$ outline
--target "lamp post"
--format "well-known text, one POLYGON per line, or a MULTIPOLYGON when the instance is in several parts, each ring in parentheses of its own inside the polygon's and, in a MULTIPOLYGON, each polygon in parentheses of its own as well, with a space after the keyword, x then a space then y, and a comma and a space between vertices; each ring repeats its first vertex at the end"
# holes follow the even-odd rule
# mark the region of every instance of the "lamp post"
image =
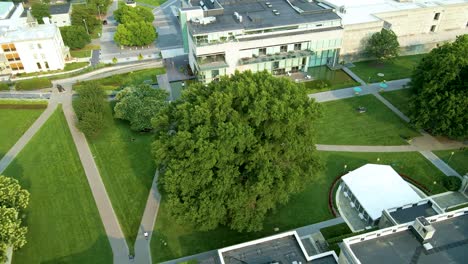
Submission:
POLYGON ((83 18, 83 20, 87 34, 89 35, 89 31, 86 23, 86 19, 83 18))
POLYGON ((343 168, 343 175, 345 172, 347 167, 346 163, 343 168))
POLYGON ((447 163, 447 165, 448 165, 451 159, 455 153, 455 152, 452 151, 447 163))

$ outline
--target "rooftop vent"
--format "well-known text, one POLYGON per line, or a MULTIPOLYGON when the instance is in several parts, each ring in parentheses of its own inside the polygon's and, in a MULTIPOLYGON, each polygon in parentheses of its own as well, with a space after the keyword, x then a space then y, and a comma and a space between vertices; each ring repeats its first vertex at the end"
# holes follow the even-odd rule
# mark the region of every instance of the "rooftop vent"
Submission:
POLYGON ((237 21, 241 23, 243 18, 242 15, 241 16, 238 12, 234 12, 234 15, 237 21))
POLYGON ((424 242, 432 238, 435 232, 435 230, 433 226, 423 217, 417 217, 414 222, 413 225, 413 229, 420 240, 424 242))
POLYGON ((278 10, 274 9, 272 11, 274 14, 278 16, 279 14, 280 16, 280 12, 278 10))
POLYGON ((265 5, 269 8, 273 7, 271 6, 273 5, 269 2, 266 2, 265 5))
POLYGON ((201 18, 194 18, 191 20, 195 23, 198 23, 202 25, 206 25, 212 23, 216 21, 216 17, 205 17, 201 18))

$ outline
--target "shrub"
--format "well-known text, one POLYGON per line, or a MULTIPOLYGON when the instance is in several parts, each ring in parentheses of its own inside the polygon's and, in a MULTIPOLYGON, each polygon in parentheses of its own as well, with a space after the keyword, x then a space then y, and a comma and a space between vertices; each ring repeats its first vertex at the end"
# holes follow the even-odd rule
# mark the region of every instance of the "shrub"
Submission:
POLYGON ((18 90, 35 90, 47 88, 51 88, 52 84, 50 80, 46 78, 32 78, 34 79, 30 79, 16 82, 15 85, 15 89, 18 90))
POLYGON ((9 90, 9 88, 10 84, 5 82, 0 82, 0 91, 3 90, 9 90))
POLYGON ((461 185, 461 181, 458 177, 452 176, 448 176, 450 177, 444 177, 442 181, 443 186, 448 190, 451 191, 457 191, 460 189, 461 185))
POLYGON ((320 229, 320 231, 326 240, 327 239, 328 239, 345 235, 352 233, 351 229, 350 229, 346 223, 342 223, 337 225, 324 228, 320 229))

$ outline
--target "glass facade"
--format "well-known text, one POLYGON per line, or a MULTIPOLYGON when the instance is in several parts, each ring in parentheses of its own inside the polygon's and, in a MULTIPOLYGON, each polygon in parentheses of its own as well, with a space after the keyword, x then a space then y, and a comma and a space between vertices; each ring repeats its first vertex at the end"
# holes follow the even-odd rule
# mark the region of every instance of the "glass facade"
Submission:
POLYGON ((337 56, 338 49, 330 49, 328 50, 317 51, 314 55, 310 56, 309 65, 307 66, 312 67, 326 65, 333 62, 333 61, 337 56))

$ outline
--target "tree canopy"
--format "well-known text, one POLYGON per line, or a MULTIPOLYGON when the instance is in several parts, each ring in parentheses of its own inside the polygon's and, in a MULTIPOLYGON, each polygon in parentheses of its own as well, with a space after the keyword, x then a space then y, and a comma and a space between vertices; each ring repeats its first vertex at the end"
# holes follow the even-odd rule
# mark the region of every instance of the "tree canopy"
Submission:
POLYGON ((132 130, 141 131, 148 131, 152 129, 151 119, 157 115, 167 104, 168 93, 164 90, 160 89, 154 89, 147 85, 143 84, 135 87, 127 87, 121 91, 116 96, 116 100, 117 102, 114 108, 114 116, 117 118, 129 121, 132 130))
POLYGON ((89 7, 82 5, 74 5, 72 10, 71 19, 71 24, 74 26, 85 26, 85 23, 88 28, 89 32, 91 33, 98 29, 98 28, 101 23, 101 21, 96 18, 94 10, 90 7, 89 7))
POLYGON ((295 83, 285 78, 276 78, 266 72, 254 73, 249 72, 237 73, 230 77, 222 77, 219 82, 213 82, 206 86, 200 83, 193 84, 184 92, 181 99, 172 103, 159 115, 153 120, 156 134, 153 150, 160 175, 159 182, 165 193, 171 212, 175 219, 185 224, 190 223, 202 230, 208 230, 224 225, 239 231, 254 231, 261 230, 265 215, 279 204, 286 204, 291 194, 301 191, 305 185, 314 179, 314 174, 322 167, 316 152, 314 127, 320 115, 320 106, 307 96, 304 86, 295 83))
POLYGON ((60 30, 64 44, 72 49, 78 49, 82 48, 89 43, 90 43, 91 39, 89 35, 87 33, 84 27, 85 26, 63 26, 65 27, 60 27, 60 30))
POLYGON ((468 41, 468 35, 458 36, 455 42, 445 44, 434 49, 425 57, 421 61, 413 73, 410 85, 415 94, 411 100, 410 111, 410 116, 411 120, 416 126, 427 130, 436 135, 446 135, 452 137, 468 137, 468 41))
POLYGON ((118 9, 113 13, 114 15, 115 20, 119 23, 124 24, 131 22, 140 22, 142 21, 150 23, 154 21, 154 17, 153 13, 149 10, 145 8, 139 6, 135 7, 130 7, 126 5, 120 5, 118 9))
POLYGON ((26 238, 25 236, 28 228, 21 226, 21 211, 27 207, 29 200, 29 192, 21 188, 17 180, 4 176, 0 175, 0 262, 7 262, 7 257, 6 252, 8 247, 12 246, 15 249, 19 249, 26 244, 26 238))
POLYGON ((127 46, 143 46, 151 44, 156 39, 157 35, 156 31, 152 24, 147 22, 140 21, 138 22, 131 22, 124 24, 118 25, 117 30, 114 36, 114 41, 120 45, 127 46))
POLYGON ((382 29, 381 31, 373 34, 368 41, 365 48, 366 53, 380 60, 385 60, 394 58, 398 56, 399 48, 400 46, 396 34, 392 30, 382 29))
POLYGON ((86 135, 92 137, 96 137, 99 133, 104 127, 104 113, 106 106, 106 102, 105 100, 106 96, 104 90, 98 85, 94 82, 87 82, 80 87, 77 91, 79 96, 75 102, 74 107, 78 120, 78 128, 86 135))
POLYGON ((48 4, 44 4, 39 2, 36 2, 32 4, 31 9, 31 14, 37 19, 39 24, 44 24, 43 18, 46 17, 51 17, 50 12, 49 6, 48 4))

